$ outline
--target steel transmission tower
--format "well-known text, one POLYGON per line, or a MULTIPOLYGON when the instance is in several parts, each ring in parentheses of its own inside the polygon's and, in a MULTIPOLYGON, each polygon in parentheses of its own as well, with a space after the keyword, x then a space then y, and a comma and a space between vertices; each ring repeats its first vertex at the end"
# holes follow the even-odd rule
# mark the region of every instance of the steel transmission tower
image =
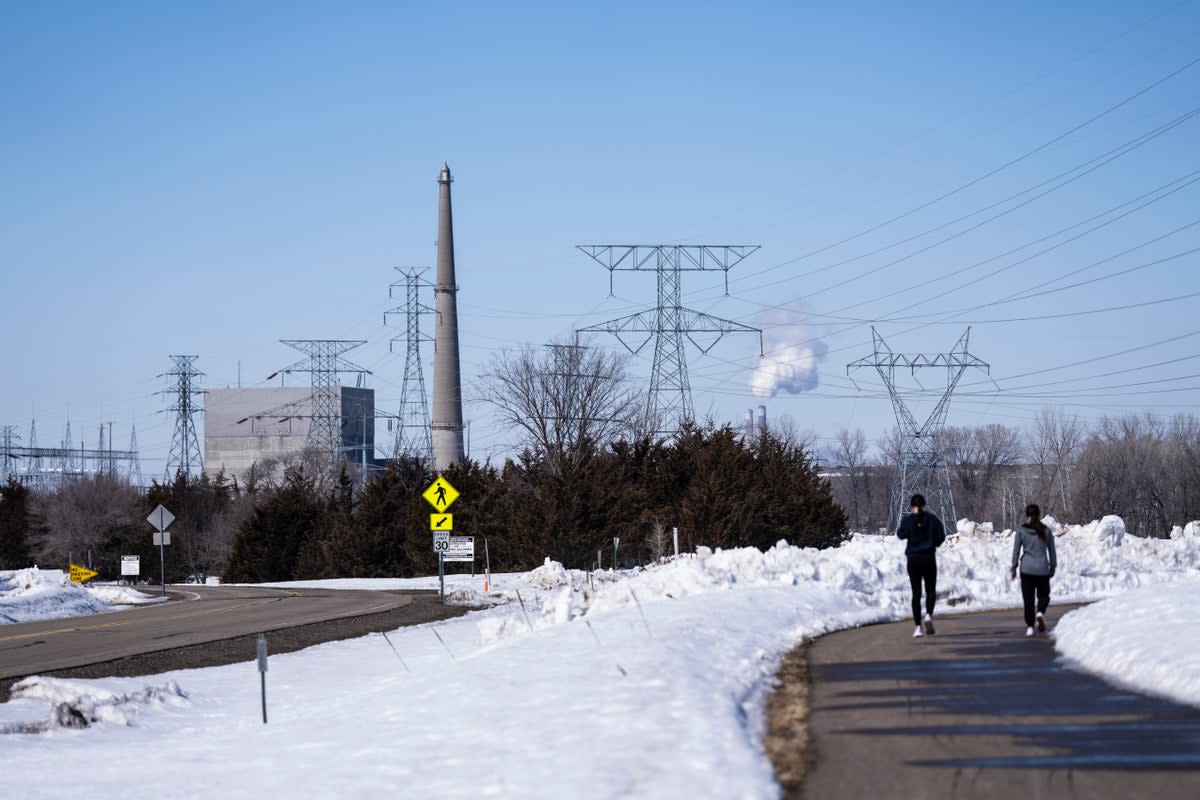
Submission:
POLYGON ((420 344, 433 339, 421 333, 420 316, 436 312, 419 301, 420 290, 432 286, 420 278, 426 270, 399 270, 405 277, 404 281, 391 284, 389 296, 393 297, 397 287, 403 286, 405 291, 405 305, 385 312, 385 325, 391 315, 403 315, 405 322, 405 336, 391 339, 390 347, 402 338, 405 342, 406 354, 393 456, 399 458, 405 455, 421 459, 426 463, 432 463, 432 443, 429 407, 424 378, 420 344))
POLYGON ((893 491, 889 524, 894 529, 905 511, 912 494, 921 493, 925 495, 929 506, 937 512, 947 524, 951 526, 957 521, 949 477, 944 458, 942 436, 952 395, 960 379, 968 368, 978 368, 990 374, 990 365, 969 353, 969 327, 949 353, 933 354, 894 354, 881 336, 872 328, 874 350, 872 354, 847 365, 848 376, 862 367, 876 370, 890 394, 901 438, 898 468, 898 479, 893 491), (944 369, 947 376, 945 388, 935 407, 924 421, 917 420, 896 385, 896 369, 907 369, 915 376, 919 369, 944 369))
POLYGON ((342 422, 341 394, 339 390, 339 373, 371 374, 369 370, 358 366, 342 358, 343 354, 365 343, 360 340, 280 340, 284 344, 308 355, 304 359, 279 371, 286 374, 305 373, 310 374, 312 390, 310 400, 311 416, 308 434, 308 444, 327 457, 331 469, 346 455, 341 430, 342 422))
POLYGON ((131 426, 130 443, 128 451, 132 456, 128 463, 126 477, 131 486, 138 487, 143 487, 145 480, 140 465, 140 461, 138 457, 138 447, 136 430, 136 426, 131 426))
POLYGON ((20 436, 16 433, 16 426, 8 425, 0 427, 0 461, 4 462, 0 466, 3 471, 3 477, 6 479, 18 473, 20 465, 18 463, 21 457, 16 451, 20 448, 15 444, 20 440, 20 436))
POLYGON ((202 411, 195 399, 203 394, 203 390, 199 388, 200 378, 205 375, 194 367, 198 356, 192 355, 172 355, 173 369, 158 377, 175 377, 175 387, 158 393, 171 397, 171 405, 163 411, 174 415, 175 425, 171 446, 164 475, 166 481, 171 482, 181 472, 186 479, 199 475, 203 469, 203 456, 196 428, 195 415, 202 411))
POLYGON ((633 354, 639 353, 649 341, 654 340, 654 355, 645 421, 646 433, 672 434, 694 419, 694 414, 686 358, 685 339, 706 354, 726 333, 758 332, 762 351, 762 331, 756 328, 687 308, 682 305, 682 273, 690 271, 723 271, 728 292, 728 271, 760 248, 754 245, 577 245, 579 250, 610 271, 610 295, 615 271, 655 272, 657 279, 657 307, 579 330, 583 332, 604 332, 613 334, 633 354), (624 338, 630 334, 644 335, 633 343, 624 338), (696 339, 697 333, 707 335, 703 342, 696 339))

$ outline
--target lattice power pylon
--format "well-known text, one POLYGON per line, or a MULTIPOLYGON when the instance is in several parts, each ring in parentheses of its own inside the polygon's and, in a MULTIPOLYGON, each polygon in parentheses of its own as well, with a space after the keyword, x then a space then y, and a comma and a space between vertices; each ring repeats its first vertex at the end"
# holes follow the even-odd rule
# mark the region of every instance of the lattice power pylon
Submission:
POLYGON ((16 426, 7 425, 0 427, 0 461, 4 462, 0 466, 3 471, 3 476, 5 480, 19 472, 19 463, 21 456, 17 453, 18 447, 17 443, 21 438, 16 432, 16 426))
POLYGON ((286 374, 305 373, 310 375, 312 391, 309 401, 311 414, 308 435, 308 444, 327 457, 331 468, 346 456, 341 432, 342 414, 338 375, 346 373, 368 375, 370 371, 342 358, 343 354, 365 343, 361 340, 281 340, 282 343, 306 354, 306 358, 279 371, 286 374))
POLYGON ((405 304, 385 312, 385 325, 390 316, 404 316, 405 336, 391 339, 390 346, 401 340, 405 342, 406 354, 393 454, 395 458, 406 456, 419 458, 428 464, 432 463, 431 421, 422 364, 420 344, 433 339, 422 333, 420 321, 422 315, 435 313, 433 309, 420 302, 419 296, 421 288, 429 288, 433 285, 422 280, 423 270, 397 268, 405 277, 404 281, 391 284, 389 296, 393 298, 396 288, 404 286, 405 304))
POLYGON ((969 353, 970 327, 962 335, 950 353, 937 354, 894 354, 881 336, 872 328, 874 353, 847 365, 847 375, 863 368, 875 369, 889 391, 901 437, 897 481, 893 491, 889 523, 893 529, 897 526, 912 494, 923 493, 930 508, 940 515, 947 526, 954 526, 956 518, 948 470, 945 463, 942 436, 952 395, 966 369, 977 368, 989 374, 990 365, 969 353), (910 409, 896 383, 897 369, 908 370, 915 376, 919 369, 944 369, 947 376, 945 388, 933 410, 924 421, 918 421, 910 409))
POLYGON ((204 393, 199 385, 204 373, 196 369, 195 365, 198 355, 172 355, 173 368, 158 377, 175 377, 175 387, 158 393, 168 396, 172 402, 163 412, 173 414, 175 422, 173 437, 164 475, 166 481, 171 483, 180 472, 187 478, 200 475, 203 469, 203 456, 196 427, 195 416, 202 410, 195 400, 204 393))
POLYGON ((755 245, 577 245, 579 250, 610 271, 610 294, 615 271, 655 272, 657 277, 657 307, 597 325, 582 328, 579 332, 604 332, 612 334, 632 353, 637 354, 653 339, 654 354, 645 424, 646 433, 672 434, 694 419, 686 356, 685 338, 705 354, 727 333, 758 332, 762 352, 762 333, 760 329, 686 308, 682 304, 682 273, 689 271, 723 271, 728 290, 728 271, 759 248, 755 245), (639 336, 632 343, 626 338, 631 335, 639 336), (696 334, 704 335, 705 339, 697 340, 696 334))

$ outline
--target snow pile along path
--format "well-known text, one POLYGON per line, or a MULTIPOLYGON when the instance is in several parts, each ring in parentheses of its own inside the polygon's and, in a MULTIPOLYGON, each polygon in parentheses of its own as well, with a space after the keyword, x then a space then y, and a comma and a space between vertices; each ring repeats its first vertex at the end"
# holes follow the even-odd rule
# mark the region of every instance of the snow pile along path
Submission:
POLYGON ((72 583, 65 571, 31 568, 21 570, 0 572, 0 624, 79 616, 114 610, 114 607, 161 602, 161 598, 150 597, 130 588, 110 585, 89 586, 72 583))
POLYGON ((1200 580, 1188 580, 1169 585, 1131 591, 1069 613, 1056 626, 1054 633, 1056 647, 1074 666, 1099 675, 1119 685, 1200 707, 1200 619, 1195 611, 1200 605, 1200 580))

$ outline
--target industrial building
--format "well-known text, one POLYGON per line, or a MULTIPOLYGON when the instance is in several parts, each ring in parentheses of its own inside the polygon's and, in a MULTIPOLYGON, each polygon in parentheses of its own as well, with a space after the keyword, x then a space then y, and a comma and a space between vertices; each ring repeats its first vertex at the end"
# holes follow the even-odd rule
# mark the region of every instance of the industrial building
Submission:
MULTIPOLYGON (((252 465, 269 461, 288 461, 299 457, 311 442, 310 432, 313 422, 313 387, 275 387, 210 389, 205 392, 204 425, 204 471, 211 476, 222 470, 230 477, 243 478, 252 465)), ((341 448, 347 461, 366 467, 375 466, 374 425, 375 421, 374 390, 366 388, 336 387, 334 405, 341 412, 337 424, 341 434, 341 448)))

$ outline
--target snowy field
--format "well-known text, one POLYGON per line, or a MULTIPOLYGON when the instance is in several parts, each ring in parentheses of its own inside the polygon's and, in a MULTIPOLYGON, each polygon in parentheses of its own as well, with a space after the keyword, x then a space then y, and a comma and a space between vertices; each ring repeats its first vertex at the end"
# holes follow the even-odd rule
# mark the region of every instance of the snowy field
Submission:
POLYGON ((0 571, 0 624, 32 621, 86 615, 149 603, 161 602, 162 598, 149 596, 128 587, 109 584, 83 585, 71 583, 66 572, 59 570, 46 570, 32 568, 14 571, 0 571))
MULTIPOLYGON (((865 623, 907 617, 909 604, 901 541, 859 535, 842 547, 824 551, 789 547, 698 552, 652 568, 588 575, 550 563, 524 575, 499 575, 483 598, 483 577, 454 576, 447 584, 459 601, 487 601, 492 606, 454 620, 356 639, 271 658, 268 680, 270 725, 261 725, 257 674, 253 662, 142 678, 83 681, 28 679, 0 709, 7 779, 29 797, 60 797, 62 787, 46 779, 67 763, 87 778, 91 796, 113 797, 136 790, 162 797, 193 797, 197 791, 235 797, 294 792, 313 797, 372 797, 387 793, 424 798, 774 798, 779 790, 760 745, 763 701, 780 656, 804 638, 865 623), (165 768, 124 771, 131 753, 151 754, 165 768)), ((1061 530, 1054 602, 1093 600, 1144 586, 1173 583, 1163 603, 1186 602, 1174 593, 1200 584, 1200 536, 1195 529, 1163 541, 1125 537, 1119 518, 1061 530)), ((1019 591, 1008 579, 1011 536, 967 523, 940 551, 940 613, 1018 605, 1019 591)), ((300 585, 388 588, 433 587, 430 580, 324 581, 300 585)), ((1070 646, 1065 622, 1060 647, 1086 664, 1070 646)))

